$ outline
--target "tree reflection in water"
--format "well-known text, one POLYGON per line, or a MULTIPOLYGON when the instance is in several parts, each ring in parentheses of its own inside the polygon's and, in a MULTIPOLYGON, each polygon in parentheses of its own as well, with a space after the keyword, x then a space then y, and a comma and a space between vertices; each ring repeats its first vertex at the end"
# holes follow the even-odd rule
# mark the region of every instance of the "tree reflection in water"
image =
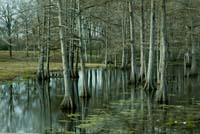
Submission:
POLYGON ((147 94, 142 90, 142 86, 133 87, 128 84, 129 73, 121 70, 115 70, 91 69, 87 71, 88 78, 87 83, 92 96, 91 99, 85 99, 78 97, 80 96, 82 87, 81 82, 81 73, 79 80, 75 80, 71 81, 72 96, 77 107, 75 111, 66 112, 60 111, 60 103, 62 102, 64 91, 63 82, 63 78, 53 78, 48 81, 43 81, 39 82, 33 79, 25 80, 20 78, 10 83, 0 85, 0 107, 1 111, 0 116, 0 128, 1 132, 27 132, 36 133, 59 132, 92 133, 142 133, 146 134, 151 133, 175 133, 179 134, 186 133, 199 133, 199 116, 200 92, 198 92, 200 86, 199 83, 200 78, 194 78, 184 77, 183 69, 179 67, 168 67, 168 74, 167 83, 168 89, 167 93, 168 99, 168 105, 164 104, 159 104, 155 102, 155 97, 147 94))

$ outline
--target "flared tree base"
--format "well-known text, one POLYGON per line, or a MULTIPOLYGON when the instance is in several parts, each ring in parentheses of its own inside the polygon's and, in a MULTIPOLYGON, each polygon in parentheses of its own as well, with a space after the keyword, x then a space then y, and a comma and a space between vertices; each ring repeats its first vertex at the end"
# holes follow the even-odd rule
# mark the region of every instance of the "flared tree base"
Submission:
POLYGON ((136 72, 134 73, 135 72, 131 72, 130 77, 130 79, 128 83, 130 85, 135 85, 136 88, 137 85, 137 76, 136 72))
POLYGON ((70 96, 65 96, 60 106, 61 110, 64 111, 74 111, 76 108, 76 104, 75 104, 70 96))
POLYGON ((37 80, 39 81, 44 80, 44 74, 42 72, 38 72, 37 75, 37 80))
POLYGON ((72 73, 70 77, 72 78, 70 79, 77 80, 79 79, 79 74, 77 73, 73 73, 73 75, 72 73))
POLYGON ((114 69, 120 69, 120 67, 116 66, 114 66, 114 69))
POLYGON ((86 98, 84 99, 88 98, 88 100, 91 96, 89 92, 85 91, 84 90, 80 96, 82 98, 86 98))
POLYGON ((138 81, 138 83, 143 84, 145 83, 145 74, 140 75, 142 74, 140 74, 138 81))
POLYGON ((156 91, 156 102, 158 102, 160 104, 168 104, 168 100, 167 96, 164 92, 164 91, 160 89, 156 91))
POLYGON ((129 80, 128 83, 128 85, 132 85, 137 86, 138 83, 137 80, 129 80))
POLYGON ((157 88, 156 87, 151 81, 151 83, 147 82, 146 83, 144 87, 144 90, 148 92, 156 91, 157 88))
POLYGON ((198 75, 199 74, 195 71, 191 71, 189 74, 189 77, 197 77, 198 75))
POLYGON ((124 71, 128 70, 128 67, 121 67, 121 70, 124 71))

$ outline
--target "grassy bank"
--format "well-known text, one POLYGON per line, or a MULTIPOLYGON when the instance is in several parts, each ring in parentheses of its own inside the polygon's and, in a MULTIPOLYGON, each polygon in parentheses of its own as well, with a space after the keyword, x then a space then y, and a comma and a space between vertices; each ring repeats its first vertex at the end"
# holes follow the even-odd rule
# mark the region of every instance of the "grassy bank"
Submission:
MULTIPOLYGON (((36 75, 38 66, 37 57, 25 57, 25 54, 22 52, 13 52, 13 58, 9 58, 8 53, 9 52, 4 51, 0 51, 0 82, 2 82, 7 80, 11 80, 17 77, 18 76, 27 77, 31 76, 35 76, 36 75)), ((50 66, 50 70, 53 71, 61 71, 62 69, 62 63, 60 62, 51 61, 50 66)), ((86 64, 87 67, 91 68, 104 67, 104 65, 102 64, 86 64)), ((57 58, 59 58, 58 56, 57 58)))
MULTIPOLYGON (((38 66, 37 64, 39 63, 35 62, 28 62, 24 61, 12 62, 6 61, 8 62, 0 62, 0 81, 6 80, 10 80, 18 76, 22 76, 26 77, 31 75, 35 75, 37 71, 37 66, 38 66)), ((51 72, 53 70, 61 70, 62 68, 62 64, 60 63, 52 63, 50 64, 50 68, 51 72)))

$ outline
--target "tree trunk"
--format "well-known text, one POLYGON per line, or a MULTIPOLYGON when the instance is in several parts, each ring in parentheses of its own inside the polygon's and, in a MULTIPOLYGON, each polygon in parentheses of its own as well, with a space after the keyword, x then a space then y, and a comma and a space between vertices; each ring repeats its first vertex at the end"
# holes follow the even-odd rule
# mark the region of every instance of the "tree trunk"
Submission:
POLYGON ((61 104, 61 108, 64 109, 74 109, 75 107, 75 105, 73 101, 72 96, 70 89, 70 76, 69 63, 67 59, 66 48, 65 44, 64 43, 63 31, 62 24, 62 13, 61 4, 62 6, 61 0, 58 0, 58 9, 59 14, 58 18, 59 24, 59 34, 61 47, 62 59, 63 69, 64 81, 65 91, 64 98, 61 104))
MULTIPOLYGON (((50 55, 50 51, 51 37, 51 8, 49 5, 48 16, 48 39, 47 44, 47 48, 46 52, 47 50, 46 57, 46 78, 49 79, 50 78, 49 69, 50 55)), ((51 4, 51 0, 49 0, 48 3, 50 6, 51 4)))
MULTIPOLYGON (((9 24, 8 27, 8 34, 9 40, 9 44, 12 44, 11 33, 11 24, 9 24)), ((9 55, 11 59, 13 55, 12 52, 12 45, 9 45, 9 55)), ((8 23, 10 23, 9 21, 8 23)))
MULTIPOLYGON (((123 44, 122 49, 122 61, 121 68, 124 69, 125 69, 125 43, 126 45, 125 36, 125 25, 126 27, 125 22, 126 17, 125 17, 123 17, 122 20, 122 46, 123 44)), ((123 12, 123 16, 125 16, 125 15, 124 11, 123 12)), ((124 6, 123 5, 123 9, 124 10, 124 6)))
POLYGON ((166 42, 167 38, 166 21, 166 0, 162 0, 162 4, 161 8, 162 6, 161 13, 161 25, 160 29, 161 33, 160 37, 161 39, 160 46, 162 51, 161 50, 161 55, 163 55, 159 58, 161 58, 160 69, 160 81, 161 79, 160 83, 160 87, 158 91, 157 89, 156 95, 156 98, 158 102, 164 103, 167 102, 167 94, 166 96, 167 91, 165 90, 167 90, 166 81, 166 66, 167 56, 166 58, 167 50, 167 46, 166 42))
POLYGON ((146 76, 145 71, 145 63, 146 61, 144 53, 144 41, 145 43, 144 39, 145 35, 144 34, 144 0, 141 0, 141 10, 140 25, 141 23, 140 30, 140 74, 139 78, 140 76, 140 81, 143 82, 146 76))
MULTIPOLYGON (((89 24, 89 54, 90 52, 89 56, 90 54, 89 62, 92 63, 92 44, 91 39, 92 41, 91 32, 91 24, 89 24)), ((97 53, 96 54, 97 56, 97 53)))
POLYGON ((108 64, 108 29, 107 31, 108 27, 106 25, 106 34, 105 41, 106 45, 105 43, 106 47, 105 50, 106 48, 105 53, 105 66, 107 70, 108 64))
MULTIPOLYGON (((74 43, 75 43, 74 39, 72 38, 70 39, 69 54, 69 62, 70 66, 69 66, 71 71, 70 74, 72 79, 76 79, 78 78, 77 76, 79 75, 76 75, 76 68, 74 68, 74 56, 76 52, 76 48, 74 43)), ((70 21, 69 19, 70 27, 70 34, 73 34, 75 29, 74 25, 75 26, 74 22, 75 20, 75 14, 76 13, 72 12, 70 14, 70 21)), ((75 4, 73 0, 70 0, 70 3, 71 7, 75 8, 75 4)), ((67 9, 69 4, 68 1, 68 0, 65 0, 66 6, 67 9)), ((68 16, 66 13, 66 18, 68 18, 68 16)), ((66 22, 67 24, 67 19, 66 22)))
POLYGON ((84 46, 83 40, 82 33, 83 35, 82 30, 82 26, 81 28, 82 24, 81 26, 82 22, 82 19, 80 9, 80 2, 81 1, 77 0, 78 10, 79 14, 78 19, 79 35, 80 40, 79 38, 80 55, 81 68, 82 78, 83 76, 82 81, 82 85, 83 85, 81 97, 86 98, 90 97, 89 90, 88 92, 87 80, 85 66, 84 52, 83 47, 84 47, 83 44, 84 46))
POLYGON ((153 64, 154 66, 154 54, 155 38, 155 4, 154 0, 151 0, 151 15, 150 30, 150 41, 149 56, 148 67, 147 78, 146 82, 145 87, 146 90, 150 91, 155 89, 154 81, 153 77, 154 75, 153 64))
POLYGON ((28 48, 28 22, 27 21, 29 20, 25 19, 26 23, 25 21, 25 25, 26 29, 25 27, 26 31, 26 56, 29 57, 28 48))
POLYGON ((194 42, 194 17, 192 17, 191 22, 191 34, 190 32, 191 36, 192 50, 192 54, 191 52, 192 56, 191 65, 191 70, 190 75, 193 76, 197 75, 198 71, 197 73, 197 61, 196 57, 197 53, 196 55, 196 48, 197 50, 196 45, 194 42))
POLYGON ((8 40, 10 45, 9 46, 9 55, 11 59, 13 55, 12 52, 12 44, 11 46, 12 42, 11 36, 12 34, 12 15, 10 13, 10 6, 8 3, 7 8, 7 14, 8 12, 6 19, 7 19, 6 24, 7 28, 8 32, 7 30, 8 34, 7 32, 9 39, 10 40, 8 40))
POLYGON ((117 54, 115 54, 115 68, 117 68, 117 54))
POLYGON ((159 27, 155 30, 157 30, 157 69, 156 67, 157 71, 157 84, 160 84, 160 80, 161 70, 159 69, 161 69, 160 65, 162 64, 162 58, 161 58, 163 53, 162 50, 163 52, 162 45, 160 43, 162 39, 161 39, 160 35, 161 37, 161 27, 160 29, 161 25, 161 21, 163 21, 159 18, 161 18, 161 15, 159 11, 160 9, 160 4, 159 6, 158 4, 156 12, 157 11, 158 12, 157 23, 157 27, 159 27))
MULTIPOLYGON (((38 80, 43 80, 44 78, 44 47, 42 43, 41 45, 41 34, 42 36, 41 32, 41 28, 40 23, 41 25, 41 20, 39 14, 40 11, 41 13, 41 9, 38 9, 37 14, 38 28, 38 44, 40 52, 39 53, 39 57, 38 70, 37 74, 38 80)), ((40 7, 40 3, 41 4, 39 0, 37 0, 38 7, 39 5, 40 7)))
POLYGON ((38 69, 38 73, 37 74, 38 80, 43 80, 44 78, 44 48, 42 44, 40 44, 40 38, 39 40, 38 38, 38 42, 40 45, 40 53, 39 60, 38 69))
MULTIPOLYGON (((88 60, 88 57, 87 52, 88 54, 87 50, 88 52, 87 47, 88 41, 86 40, 85 39, 84 44, 85 56, 85 60, 87 64, 88 60)), ((85 33, 83 34, 85 35, 85 33)), ((83 36, 85 37, 87 36, 83 36)), ((83 26, 82 25, 82 27, 83 27, 83 26)))
POLYGON ((74 67, 74 53, 75 51, 73 45, 73 38, 70 42, 69 55, 69 59, 70 69, 71 73, 70 71, 71 78, 75 79, 76 77, 75 78, 74 67))
POLYGON ((130 0, 130 8, 129 6, 130 10, 130 30, 131 46, 131 72, 130 81, 131 83, 135 83, 136 85, 137 77, 137 69, 136 56, 135 41, 135 36, 134 21, 134 1, 132 0, 130 0))
POLYGON ((75 72, 74 70, 75 74, 75 77, 78 78, 79 78, 78 69, 78 63, 79 55, 79 51, 78 47, 76 48, 75 49, 76 54, 75 65, 75 70, 74 68, 75 72))

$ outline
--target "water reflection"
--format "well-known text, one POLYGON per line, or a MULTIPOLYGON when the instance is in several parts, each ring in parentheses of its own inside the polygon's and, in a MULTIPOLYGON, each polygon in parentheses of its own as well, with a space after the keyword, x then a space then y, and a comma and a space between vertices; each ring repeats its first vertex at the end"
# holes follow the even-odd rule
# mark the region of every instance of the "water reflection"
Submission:
POLYGON ((169 105, 160 105, 155 102, 154 97, 148 95, 142 90, 142 86, 134 87, 128 85, 129 72, 117 70, 91 69, 87 71, 87 82, 92 98, 88 100, 82 99, 80 98, 82 85, 81 83, 82 77, 80 73, 80 79, 71 81, 72 95, 75 101, 77 108, 74 113, 63 113, 60 109, 60 104, 62 101, 64 93, 64 84, 62 78, 53 78, 46 82, 39 82, 33 79, 27 80, 19 79, 11 83, 0 85, 0 121, 0 132, 27 132, 36 133, 59 132, 73 132, 78 134, 87 133, 136 133, 141 133, 145 134, 154 133, 175 133, 179 134, 186 133, 199 133, 198 127, 200 122, 199 113, 200 98, 199 85, 200 78, 194 78, 184 77, 183 69, 179 67, 171 67, 168 71, 168 76, 167 80, 169 105))

